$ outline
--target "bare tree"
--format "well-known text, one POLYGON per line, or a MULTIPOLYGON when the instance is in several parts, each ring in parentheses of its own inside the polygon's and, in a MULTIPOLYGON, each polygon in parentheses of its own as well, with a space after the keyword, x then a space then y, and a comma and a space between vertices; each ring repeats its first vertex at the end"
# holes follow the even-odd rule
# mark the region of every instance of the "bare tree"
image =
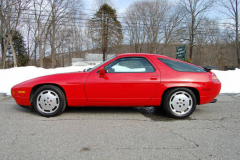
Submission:
POLYGON ((201 25, 200 23, 199 28, 196 32, 195 39, 195 43, 197 44, 194 49, 195 55, 193 59, 192 60, 194 59, 194 63, 199 65, 204 66, 211 64, 213 65, 214 59, 213 59, 216 54, 219 47, 218 43, 219 41, 218 37, 220 37, 220 32, 219 25, 217 20, 213 20, 206 17, 205 16, 202 20, 201 25))
POLYGON ((163 54, 165 53, 168 46, 168 44, 175 43, 180 41, 182 32, 183 32, 182 27, 182 23, 184 19, 185 15, 185 11, 184 11, 179 3, 174 5, 170 4, 172 6, 168 11, 167 16, 166 14, 166 19, 164 27, 164 33, 163 48, 161 49, 161 53, 163 54))
POLYGON ((5 60, 7 49, 9 42, 12 50, 14 65, 14 67, 17 67, 17 62, 15 48, 14 50, 12 38, 14 34, 19 26, 21 20, 21 16, 24 11, 25 10, 26 10, 29 5, 30 0, 10 0, 12 1, 6 0, 1 0, 0 11, 1 27, 5 29, 1 29, 2 33, 1 38, 3 38, 5 40, 5 44, 3 41, 2 45, 1 43, 2 47, 3 68, 5 68, 5 60))
POLYGON ((11 7, 6 4, 6 1, 2 0, 1 0, 0 13, 1 26, 0 30, 1 46, 2 60, 2 64, 1 64, 3 69, 5 69, 5 62, 7 50, 7 47, 9 43, 9 39, 7 35, 6 22, 5 18, 6 16, 6 12, 4 8, 6 8, 11 7))
POLYGON ((92 32, 94 28, 91 24, 91 21, 87 21, 86 24, 86 28, 84 28, 85 46, 88 48, 86 48, 88 52, 90 49, 95 49, 97 46, 94 40, 94 33, 92 32))
POLYGON ((126 20, 128 32, 130 40, 130 43, 134 44, 135 48, 135 52, 141 52, 142 50, 143 44, 147 43, 148 47, 148 52, 157 54, 157 46, 164 38, 164 33, 163 29, 165 24, 167 13, 170 8, 168 1, 164 0, 154 0, 146 1, 148 0, 144 0, 142 1, 137 1, 133 3, 133 4, 129 6, 126 12, 126 20))
POLYGON ((143 51, 143 47, 147 40, 147 33, 146 24, 144 24, 143 19, 144 11, 143 7, 142 2, 134 2, 133 4, 128 7, 125 14, 126 14, 126 18, 125 21, 127 25, 126 27, 128 36, 126 36, 130 43, 130 46, 134 46, 134 52, 138 53, 143 51))
POLYGON ((221 6, 225 9, 220 11, 220 12, 225 14, 226 15, 234 21, 235 37, 235 44, 237 59, 238 66, 240 67, 240 54, 239 37, 239 24, 238 17, 239 19, 238 10, 239 4, 239 0, 221 0, 219 4, 221 6))
MULTIPOLYGON (((68 0, 48 0, 50 4, 51 8, 51 28, 50 32, 51 36, 51 40, 50 45, 51 43, 51 54, 52 64, 52 68, 55 68, 57 63, 56 62, 55 56, 56 54, 56 47, 60 45, 58 45, 54 44, 56 43, 56 37, 58 33, 58 31, 63 25, 67 25, 66 22, 72 19, 74 20, 75 19, 74 14, 75 16, 76 12, 80 10, 82 6, 82 1, 68 0)), ((64 38, 59 38, 62 39, 64 38)))
POLYGON ((164 35, 163 28, 165 24, 167 12, 169 9, 169 3, 165 0, 157 0, 146 2, 145 2, 144 6, 145 6, 145 4, 147 9, 145 14, 148 17, 144 18, 144 23, 147 24, 148 24, 147 27, 148 36, 147 37, 149 52, 152 53, 156 54, 157 52, 157 44, 161 42, 164 38, 164 35))
POLYGON ((196 32, 200 24, 201 23, 205 13, 213 6, 214 0, 180 0, 181 3, 183 7, 186 11, 187 15, 186 16, 186 20, 190 23, 188 24, 189 30, 189 36, 190 52, 190 59, 192 59, 193 55, 193 50, 195 43, 195 38, 196 32))
POLYGON ((44 67, 44 61, 46 48, 47 38, 50 30, 51 24, 51 17, 52 15, 50 11, 49 12, 50 3, 45 1, 46 0, 35 0, 33 1, 34 13, 34 20, 36 24, 37 30, 37 36, 38 50, 38 54, 40 62, 40 67, 44 67))
POLYGON ((25 35, 26 43, 27 54, 28 58, 30 61, 28 63, 36 66, 37 56, 38 41, 37 40, 37 28, 35 23, 33 23, 34 21, 32 15, 33 14, 26 13, 30 11, 26 10, 22 17, 24 19, 23 26, 20 30, 23 36, 24 35, 25 35), (32 60, 34 61, 31 61, 32 60))

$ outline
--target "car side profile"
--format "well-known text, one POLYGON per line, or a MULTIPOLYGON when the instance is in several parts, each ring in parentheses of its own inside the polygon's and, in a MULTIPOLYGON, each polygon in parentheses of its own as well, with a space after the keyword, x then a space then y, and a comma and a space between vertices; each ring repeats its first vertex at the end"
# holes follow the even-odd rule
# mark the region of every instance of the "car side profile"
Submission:
POLYGON ((104 62, 94 67, 83 72, 68 73, 51 75, 40 77, 23 82, 12 87, 11 92, 13 97, 18 105, 25 106, 32 106, 40 115, 48 117, 56 116, 62 113, 67 106, 72 107, 99 107, 103 106, 114 107, 130 107, 149 106, 164 107, 169 116, 176 118, 185 118, 193 113, 197 105, 205 104, 211 102, 219 93, 221 88, 221 84, 216 75, 207 69, 162 55, 138 53, 126 53, 124 54, 119 54, 104 62))

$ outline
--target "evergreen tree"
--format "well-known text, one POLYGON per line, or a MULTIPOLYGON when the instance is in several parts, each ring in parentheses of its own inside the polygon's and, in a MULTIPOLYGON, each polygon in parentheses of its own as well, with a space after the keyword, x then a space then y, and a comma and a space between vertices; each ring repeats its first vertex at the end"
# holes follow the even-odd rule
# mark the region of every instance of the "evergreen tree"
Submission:
POLYGON ((103 61, 107 60, 106 59, 106 55, 108 52, 110 47, 111 47, 117 44, 121 44, 123 38, 122 33, 122 28, 121 23, 117 20, 116 9, 115 11, 112 7, 105 3, 100 8, 96 13, 92 19, 91 22, 91 26, 93 39, 99 46, 102 50, 103 56, 103 61))
MULTIPOLYGON (((28 58, 26 49, 24 40, 22 35, 17 31, 16 31, 13 36, 12 38, 13 42, 13 45, 16 53, 17 63, 18 66, 26 66, 28 64, 29 60, 29 58, 28 58)), ((11 56, 12 52, 10 45, 9 44, 8 50, 8 52, 11 56)))

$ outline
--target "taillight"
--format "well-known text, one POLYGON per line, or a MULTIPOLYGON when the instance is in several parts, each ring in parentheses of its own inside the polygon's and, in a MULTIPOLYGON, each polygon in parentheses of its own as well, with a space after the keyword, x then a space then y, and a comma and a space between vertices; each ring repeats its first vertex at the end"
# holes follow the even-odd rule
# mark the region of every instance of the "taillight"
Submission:
POLYGON ((16 94, 14 90, 11 90, 11 95, 15 95, 16 94))
POLYGON ((212 74, 212 79, 214 83, 221 83, 217 77, 213 72, 212 74))

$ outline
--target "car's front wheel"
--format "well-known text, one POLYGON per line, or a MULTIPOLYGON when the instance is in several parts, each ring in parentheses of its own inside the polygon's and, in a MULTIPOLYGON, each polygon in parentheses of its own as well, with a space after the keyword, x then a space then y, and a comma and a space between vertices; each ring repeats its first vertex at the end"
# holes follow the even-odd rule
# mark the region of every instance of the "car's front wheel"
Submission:
POLYGON ((37 89, 38 90, 34 93, 33 100, 33 105, 35 110, 41 115, 47 117, 51 117, 56 116, 62 113, 66 107, 66 100, 64 92, 58 87, 53 85, 44 85, 37 89))
POLYGON ((186 88, 175 88, 173 89, 168 91, 165 96, 164 99, 164 108, 165 110, 171 117, 181 119, 181 118, 185 118, 191 115, 194 111, 196 107, 196 97, 194 93, 190 89, 186 88))

